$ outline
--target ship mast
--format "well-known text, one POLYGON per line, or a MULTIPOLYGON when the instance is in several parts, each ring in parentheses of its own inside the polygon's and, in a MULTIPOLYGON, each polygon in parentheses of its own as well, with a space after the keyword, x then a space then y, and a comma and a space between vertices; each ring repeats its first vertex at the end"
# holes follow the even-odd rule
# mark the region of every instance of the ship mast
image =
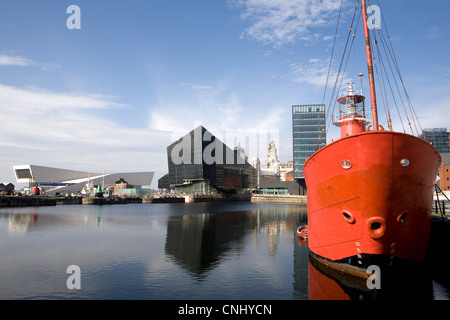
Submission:
POLYGON ((370 37, 368 25, 367 20, 367 15, 366 2, 365 0, 361 0, 362 9, 362 13, 364 25, 364 29, 366 46, 366 51, 368 68, 369 82, 370 87, 371 105, 372 115, 373 129, 378 131, 378 121, 377 106, 375 88, 372 55, 370 41, 370 37))

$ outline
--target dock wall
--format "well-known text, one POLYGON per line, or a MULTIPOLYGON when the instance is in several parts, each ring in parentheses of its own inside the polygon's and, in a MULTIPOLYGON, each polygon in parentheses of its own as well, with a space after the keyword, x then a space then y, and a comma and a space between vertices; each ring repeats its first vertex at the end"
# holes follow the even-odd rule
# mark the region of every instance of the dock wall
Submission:
POLYGON ((252 202, 259 202, 280 203, 295 203, 307 205, 307 200, 306 196, 298 195, 272 195, 266 194, 268 195, 260 194, 254 194, 251 199, 252 202))
POLYGON ((1 196, 0 199, 0 207, 16 207, 39 206, 55 206, 56 204, 56 199, 36 196, 37 197, 20 196, 22 197, 16 196, 1 196))

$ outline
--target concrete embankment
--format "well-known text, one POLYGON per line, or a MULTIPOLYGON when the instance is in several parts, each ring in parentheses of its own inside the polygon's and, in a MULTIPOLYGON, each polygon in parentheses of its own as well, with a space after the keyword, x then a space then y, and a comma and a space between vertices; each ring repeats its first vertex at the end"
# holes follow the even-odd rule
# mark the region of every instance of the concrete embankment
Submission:
POLYGON ((184 203, 185 201, 184 197, 170 196, 164 196, 160 197, 145 197, 142 199, 142 203, 184 203))
POLYGON ((251 201, 251 195, 237 195, 219 196, 197 195, 187 195, 183 196, 179 196, 165 196, 145 197, 142 199, 142 203, 185 203, 208 202, 220 202, 241 201, 251 201))
POLYGON ((140 198, 103 198, 85 197, 87 198, 82 198, 82 204, 85 205, 98 205, 117 204, 140 203, 142 203, 142 199, 140 198))
POLYGON ((56 200, 56 204, 59 205, 69 205, 82 204, 82 198, 80 197, 57 197, 56 200))
POLYGON ((36 196, 37 197, 19 196, 1 196, 0 199, 0 207, 15 207, 38 206, 52 206, 56 205, 56 199, 36 196))
POLYGON ((307 200, 306 196, 296 195, 274 195, 254 194, 251 199, 252 202, 259 202, 280 203, 293 203, 305 205, 307 204, 307 200))

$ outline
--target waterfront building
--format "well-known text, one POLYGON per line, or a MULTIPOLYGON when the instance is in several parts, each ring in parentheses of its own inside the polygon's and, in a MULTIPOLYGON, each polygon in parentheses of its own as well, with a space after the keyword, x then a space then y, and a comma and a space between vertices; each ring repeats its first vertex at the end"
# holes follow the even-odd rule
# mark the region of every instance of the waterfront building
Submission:
POLYGON ((304 181, 303 170, 304 162, 315 152, 326 145, 325 116, 325 104, 313 104, 311 105, 293 105, 292 108, 293 134, 293 163, 294 179, 304 181))
POLYGON ((257 187, 257 178, 256 169, 249 164, 243 148, 238 145, 234 150, 225 145, 222 141, 210 133, 205 127, 199 126, 167 147, 168 169, 169 173, 158 180, 158 188, 171 189, 181 193, 203 193, 207 194, 220 193, 228 194, 249 193, 257 187))
POLYGON ((293 161, 289 161, 285 162, 281 162, 279 163, 280 167, 280 177, 281 181, 293 181, 293 161), (292 177, 292 178, 290 177, 291 175, 292 177))
POLYGON ((294 181, 294 177, 293 170, 291 170, 285 173, 285 181, 294 181))
POLYGON ((293 161, 283 162, 279 161, 276 147, 273 138, 268 146, 267 155, 263 168, 260 168, 260 162, 258 157, 254 157, 252 164, 258 171, 258 187, 256 192, 260 194, 292 195, 304 195, 306 191, 303 185, 300 184, 299 181, 294 180, 293 175, 293 161))
POLYGON ((273 173, 277 175, 280 175, 280 164, 277 153, 277 150, 273 139, 271 139, 271 140, 268 147, 267 153, 267 157, 265 161, 264 167, 264 171, 273 173))
POLYGON ((11 194, 15 191, 15 187, 14 184, 10 183, 0 183, 0 193, 3 194, 11 194))
POLYGON ((440 169, 439 176, 440 180, 440 186, 441 190, 446 192, 446 193, 450 195, 450 153, 444 153, 442 154, 441 155, 442 161, 442 165, 440 169))
POLYGON ((285 178, 286 173, 293 170, 293 161, 284 162, 280 162, 278 157, 277 150, 275 143, 272 138, 268 147, 266 161, 265 159, 264 166, 261 170, 262 174, 274 174, 279 177, 281 181, 286 181, 286 176, 285 178))
POLYGON ((83 189, 86 191, 86 187, 91 190, 100 184, 104 190, 110 187, 114 187, 116 181, 120 179, 125 179, 131 184, 135 186, 150 186, 153 180, 154 172, 136 172, 114 173, 101 173, 88 172, 32 165, 15 165, 13 168, 17 183, 27 183, 30 190, 35 186, 39 187, 42 190, 48 195, 81 194, 83 189))
POLYGON ((419 136, 423 139, 425 138, 428 142, 432 144, 440 153, 446 153, 450 152, 449 147, 449 133, 448 133, 446 128, 430 128, 428 129, 423 129, 423 134, 419 136))
POLYGON ((260 178, 260 183, 259 194, 263 194, 286 195, 305 195, 306 191, 304 187, 297 181, 282 181, 278 176, 269 174, 262 174, 260 178))
POLYGON ((260 161, 258 157, 254 157, 252 162, 252 166, 256 169, 257 173, 257 190, 259 190, 260 186, 261 169, 260 165, 260 161))
POLYGON ((151 195, 151 189, 146 188, 142 188, 142 186, 138 185, 132 185, 130 184, 122 178, 120 178, 120 179, 116 181, 114 186, 113 189, 113 194, 116 195, 123 197, 129 197, 144 196, 151 195))

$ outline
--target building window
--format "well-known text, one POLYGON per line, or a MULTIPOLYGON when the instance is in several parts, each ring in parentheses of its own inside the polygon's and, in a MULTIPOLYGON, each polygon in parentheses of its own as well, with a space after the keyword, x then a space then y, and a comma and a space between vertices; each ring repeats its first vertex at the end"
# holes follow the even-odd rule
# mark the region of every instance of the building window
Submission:
POLYGON ((293 137, 293 157, 294 179, 303 179, 303 164, 309 157, 319 149, 326 145, 326 133, 324 129, 326 125, 325 116, 325 105, 321 104, 322 105, 294 105, 292 109, 292 121, 293 137))

